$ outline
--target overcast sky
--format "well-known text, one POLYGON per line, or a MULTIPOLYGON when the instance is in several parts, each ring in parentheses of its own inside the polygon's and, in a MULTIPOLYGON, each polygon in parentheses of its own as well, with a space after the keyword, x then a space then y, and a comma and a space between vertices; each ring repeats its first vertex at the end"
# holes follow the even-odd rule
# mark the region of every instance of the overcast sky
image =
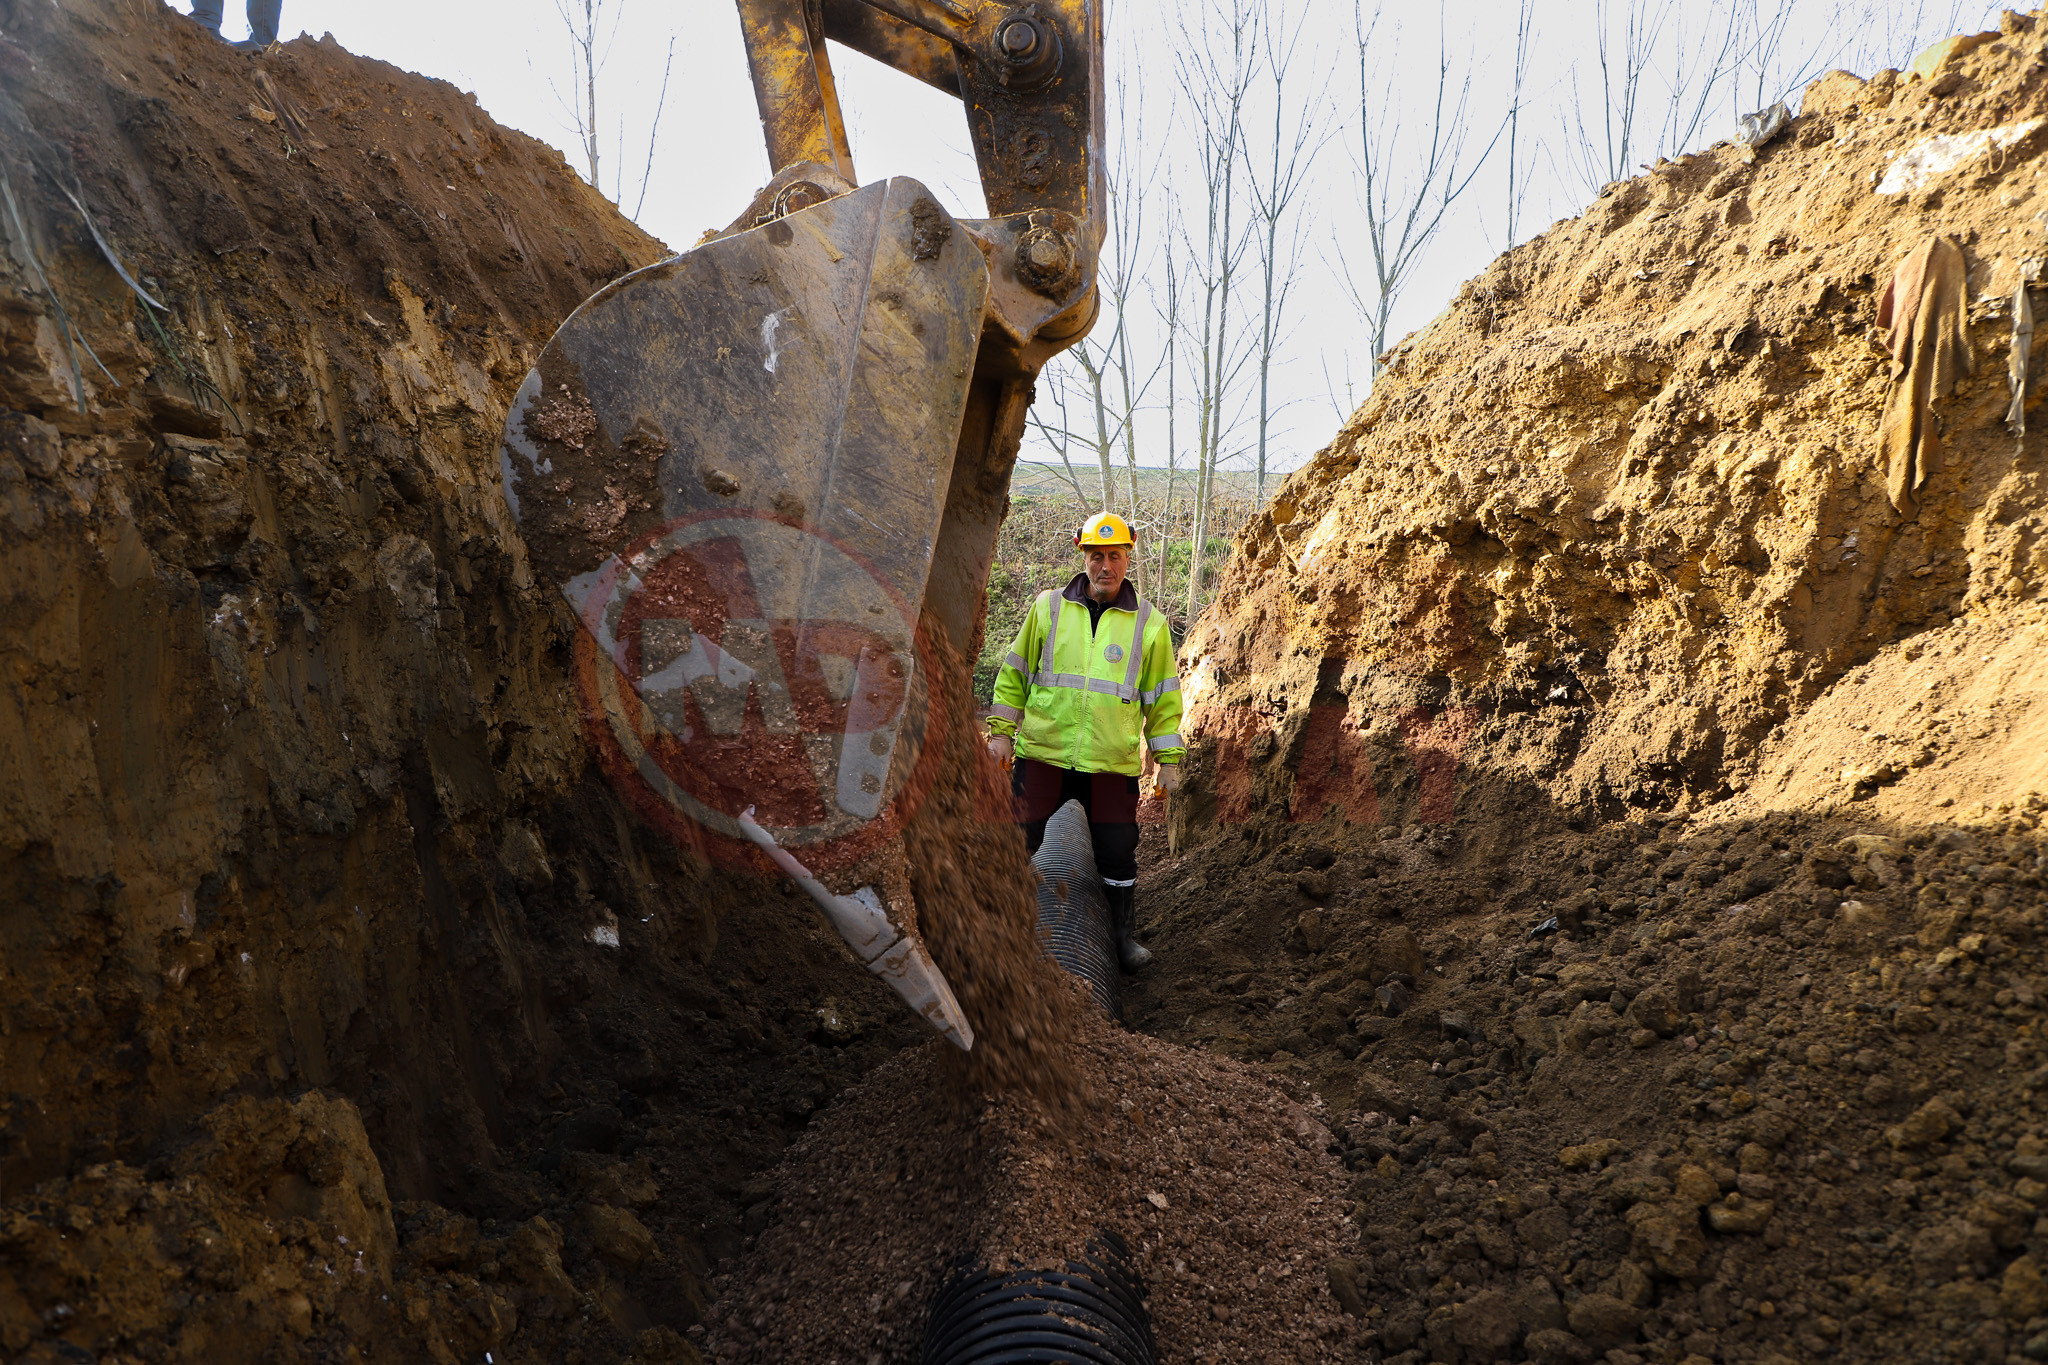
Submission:
MULTIPOLYGON (((679 250, 733 217, 769 174, 734 7, 722 0, 608 0, 599 80, 600 186, 656 236, 679 250), (648 167, 651 129, 666 63, 669 85, 648 167)), ((1354 0, 1289 0, 1305 36, 1294 89, 1330 129, 1304 202, 1311 212, 1275 384, 1274 465, 1290 469, 1324 443, 1369 383, 1371 347, 1342 275, 1363 279, 1366 255, 1357 210, 1361 85, 1354 0)), ((567 96, 572 65, 568 30, 554 0, 284 0, 283 35, 331 33, 343 46, 472 90, 495 119, 563 148, 583 172, 567 96)), ((1813 65, 1845 65, 1861 73, 1904 62, 1929 40, 1994 25, 1998 8, 1956 0, 1633 0, 1655 28, 1654 96, 1696 79, 1702 52, 1734 11, 1789 19, 1765 69, 1732 73, 1704 105, 1691 148, 1728 137, 1754 95, 1813 65)), ((1535 0, 1535 35, 1523 92, 1523 238, 1581 210, 1598 185, 1579 154, 1581 124, 1597 116, 1597 25, 1604 16, 1612 44, 1623 41, 1631 0, 1535 0)), ((1440 40, 1457 70, 1470 69, 1468 155, 1491 143, 1507 112, 1519 0, 1462 0, 1457 5, 1387 4, 1367 58, 1379 127, 1398 113, 1407 149, 1434 94, 1440 40)), ((858 172, 864 181, 902 173, 923 180, 962 218, 985 212, 958 102, 836 46, 832 55, 858 172)), ((1201 43, 1201 15, 1233 0, 1146 1, 1111 7, 1112 63, 1140 88, 1147 119, 1146 185, 1153 196, 1188 182, 1186 108, 1175 97, 1175 50, 1201 43)), ((1500 142, 1419 267, 1395 310, 1394 337, 1426 323, 1505 246, 1506 159, 1500 142)), ((1144 463, 1164 462, 1164 415, 1154 403, 1139 427, 1144 463)), ((1148 298, 1136 330, 1160 345, 1148 298)), ((1631 162, 1688 147, 1641 146, 1631 162)), ((230 13, 227 32, 240 36, 240 14, 230 13)))

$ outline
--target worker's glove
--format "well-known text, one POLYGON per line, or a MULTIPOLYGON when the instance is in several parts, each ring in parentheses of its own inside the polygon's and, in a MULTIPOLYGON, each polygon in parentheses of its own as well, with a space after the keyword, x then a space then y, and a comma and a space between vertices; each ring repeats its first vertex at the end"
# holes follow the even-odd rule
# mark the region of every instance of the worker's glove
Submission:
POLYGON ((1157 792, 1167 795, 1177 794, 1181 784, 1181 772, 1178 764, 1159 764, 1154 770, 1154 787, 1157 792))
POLYGON ((1012 769, 1015 759, 1015 750, 1014 739, 1008 735, 997 733, 989 735, 987 743, 988 751, 1000 769, 1007 772, 1012 769))

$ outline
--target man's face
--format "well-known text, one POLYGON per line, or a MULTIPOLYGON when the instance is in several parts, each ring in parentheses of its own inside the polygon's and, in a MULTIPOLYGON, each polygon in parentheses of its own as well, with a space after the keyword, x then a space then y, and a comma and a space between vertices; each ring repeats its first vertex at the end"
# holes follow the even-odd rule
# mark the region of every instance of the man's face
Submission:
POLYGON ((1086 550, 1086 567, 1091 583, 1091 595, 1099 601, 1108 601, 1115 597, 1124 582, 1129 566, 1130 551, 1128 546, 1097 546, 1086 550))

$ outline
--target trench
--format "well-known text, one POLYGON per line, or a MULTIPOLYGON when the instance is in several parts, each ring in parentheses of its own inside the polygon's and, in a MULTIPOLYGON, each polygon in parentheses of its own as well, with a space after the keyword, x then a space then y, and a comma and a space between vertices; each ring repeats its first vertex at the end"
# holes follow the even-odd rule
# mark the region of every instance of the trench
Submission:
MULTIPOLYGON (((1177 1157, 1203 1126, 1252 1123, 1286 1151, 1287 1181, 1332 1182, 1336 1163, 1248 1072, 1210 1077, 1198 1058, 1149 1059, 1081 993, 1015 964, 1038 959, 1029 877, 1012 827, 978 819, 970 786, 944 787, 910 831, 920 898, 960 907, 931 937, 976 1017, 1024 1020, 1026 1034, 953 1062, 782 877, 674 833, 608 781, 577 702, 579 625, 536 584, 503 495, 498 440, 517 389, 559 321, 611 280, 664 254, 539 144, 495 126, 463 94, 305 39, 253 57, 217 49, 176 12, 134 0, 93 0, 63 9, 0 3, 0 60, 33 64, 0 87, 0 163, 9 195, 0 281, 0 635, 10 679, 0 721, 0 1355, 29 1359, 692 1360, 753 1329, 734 1286, 788 1283, 783 1249, 830 1222, 841 1264, 811 1276, 833 1324, 822 1354, 761 1343, 776 1359, 917 1354, 931 1303, 963 1254, 996 1279, 1101 1262, 1121 1236, 1132 1260, 1109 1305, 1127 1318, 1136 1282, 1157 1325, 1181 1291, 1159 1280, 1160 1229, 1207 1199, 1211 1222, 1293 1200, 1257 1178, 1240 1203, 1200 1192, 1177 1157), (791 1177, 798 1147, 849 1157, 828 1210, 791 1177), (849 1123, 889 1138, 887 1159, 834 1149, 849 1123), (889 1273, 849 1256, 893 1220, 889 1273), (1160 1131, 1207 1078, 1206 1110, 1160 1131), (1081 1051, 1050 1065, 1065 1020, 1081 1051), (1178 1098, 1161 1089, 1173 1066, 1196 1078, 1178 1098)), ((957 727, 947 772, 973 774, 979 746, 957 727)), ((1320 1282, 1303 1273, 1274 1311, 1307 1310, 1320 1282)), ((1096 985, 1116 984, 1093 926, 1096 985)))
MULTIPOLYGON (((1148 972, 1118 976, 1077 850, 1050 840, 1036 885, 959 728, 899 871, 938 964, 991 1040, 969 1055, 933 1038, 784 878, 675 831, 609 781, 578 700, 580 624, 536 580, 501 493, 504 419, 559 320, 612 281, 665 256, 540 144, 496 126, 462 93, 307 39, 246 58, 142 0, 0 1, 0 1024, 0 1353, 14 1360, 889 1361, 944 1357, 957 1325, 1119 1337, 1127 1359, 1429 1362, 2037 1359, 2048 1354, 2048 1015, 2041 750, 2042 446, 2002 429, 1998 319, 1977 310, 1978 376, 1955 398, 1948 463, 1916 522, 1899 523, 1862 457, 1883 384, 1864 343, 1872 289, 1928 224, 1959 235, 2000 291, 2017 287, 2031 150, 1904 213, 1877 198, 1802 218, 1809 185, 1865 176, 1923 137, 2030 116, 2035 15, 1955 58, 1961 83, 1836 79, 1754 163, 1714 148, 1646 180, 1707 242, 1680 289, 1637 220, 1596 207, 1497 264, 1393 365, 1365 419, 1286 487, 1289 527, 1254 521, 1184 662, 1205 692, 1176 846, 1148 823, 1142 857, 1148 972), (1625 334, 1689 395, 1635 417, 1672 472, 1575 501, 1541 461, 1576 457, 1501 378, 1625 334), (1756 402, 1795 359, 1826 406, 1756 402), (1806 254, 1835 282, 1823 291, 1753 287, 1806 254), (1544 534, 1464 543, 1455 527, 1522 518, 1544 534), (1641 320, 1697 308, 1697 334, 1644 341, 1641 320), (1770 338, 1734 363, 1710 341, 1741 326, 1770 338), (1466 440, 1473 374, 1497 429, 1466 440), (1633 280, 1592 300, 1544 280, 1633 280)), ((1560 381, 1556 410, 1604 422, 1604 399, 1560 381)))

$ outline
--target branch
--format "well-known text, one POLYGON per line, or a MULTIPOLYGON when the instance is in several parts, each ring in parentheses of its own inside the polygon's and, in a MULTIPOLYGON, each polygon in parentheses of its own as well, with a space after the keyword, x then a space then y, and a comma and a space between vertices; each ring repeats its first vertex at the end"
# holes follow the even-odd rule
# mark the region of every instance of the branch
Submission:
POLYGON ((632 216, 638 220, 651 178, 651 172, 659 127, 662 119, 672 66, 675 38, 673 34, 669 41, 657 106, 650 129, 647 157, 638 199, 632 216))

